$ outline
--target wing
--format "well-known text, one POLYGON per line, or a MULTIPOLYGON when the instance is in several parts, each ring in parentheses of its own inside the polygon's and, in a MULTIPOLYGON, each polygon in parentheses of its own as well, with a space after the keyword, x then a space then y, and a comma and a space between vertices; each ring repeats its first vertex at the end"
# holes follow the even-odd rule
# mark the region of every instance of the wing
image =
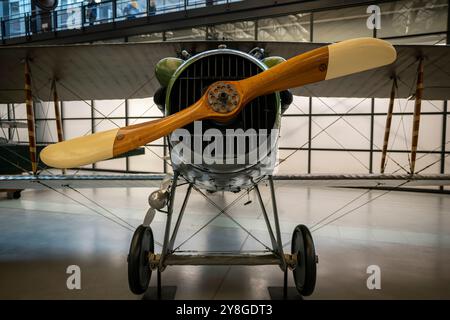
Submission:
POLYGON ((69 187, 78 189, 79 188, 121 188, 134 187, 145 188, 160 187, 161 183, 165 176, 166 175, 136 175, 131 175, 41 175, 37 176, 27 175, 6 175, 0 176, 0 189, 8 190, 15 189, 49 189, 47 188, 63 189, 69 187))
POLYGON ((277 180, 288 181, 295 181, 296 184, 307 187, 359 187, 366 187, 370 188, 375 187, 400 187, 404 185, 409 187, 414 186, 439 186, 450 185, 450 174, 428 174, 424 175, 418 174, 411 175, 405 174, 349 174, 302 174, 300 175, 278 175, 273 178, 277 180))
MULTIPOLYGON (((34 85, 40 90, 33 93, 44 101, 51 96, 51 81, 56 78, 59 84, 58 93, 62 101, 137 98, 151 97, 160 86, 154 76, 154 67, 160 59, 172 56, 178 56, 184 48, 192 54, 217 48, 219 44, 225 43, 229 48, 247 52, 256 47, 264 48, 267 55, 288 58, 324 45, 320 44, 287 42, 229 41, 222 42, 210 41, 194 42, 123 43, 117 44, 87 44, 52 46, 0 47, 0 103, 20 103, 24 101, 24 70, 23 62, 25 58, 29 58, 34 85)), ((294 94, 307 96, 334 97, 368 97, 389 98, 392 75, 400 76, 398 97, 405 98, 411 95, 409 86, 415 77, 417 57, 425 57, 425 84, 424 99, 439 100, 450 99, 450 46, 408 46, 397 45, 396 49, 398 54, 397 62, 389 66, 299 88, 293 89, 294 94)))
POLYGON ((28 128, 27 123, 23 122, 14 121, 0 120, 0 127, 3 128, 28 128))
MULTIPOLYGON (((138 188, 145 188, 160 187, 165 175, 151 174, 141 175, 130 174, 126 175, 42 175, 36 176, 26 175, 6 175, 0 176, 0 189, 45 189, 49 188, 62 189, 69 186, 73 188, 125 188, 129 187, 138 188)), ((450 185, 450 174, 405 175, 371 174, 345 174, 337 175, 306 174, 302 175, 280 175, 274 176, 274 180, 285 181, 294 181, 295 184, 306 187, 397 187, 403 184, 409 186, 437 186, 450 185)))

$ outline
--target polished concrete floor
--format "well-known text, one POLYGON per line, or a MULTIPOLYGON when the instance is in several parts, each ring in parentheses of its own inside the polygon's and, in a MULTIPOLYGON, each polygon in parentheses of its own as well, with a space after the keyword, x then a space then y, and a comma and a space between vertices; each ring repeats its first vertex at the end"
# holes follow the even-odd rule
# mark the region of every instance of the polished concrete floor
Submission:
MULTIPOLYGON (((297 187, 294 182, 276 182, 276 188, 283 239, 288 250, 292 231, 297 224, 302 223, 311 226, 352 200, 357 199, 337 214, 343 214, 350 210, 356 210, 312 233, 319 257, 317 285, 314 294, 306 299, 450 299, 450 197, 446 195, 400 192, 369 191, 353 189, 309 188, 297 187), (365 284, 369 276, 366 272, 369 265, 378 265, 381 271, 381 290, 369 290, 365 284)), ((21 200, 7 200, 4 193, 0 195, 0 299, 140 299, 128 291, 126 259, 132 232, 98 214, 112 212, 133 226, 140 225, 147 208, 147 196, 151 190, 135 189, 86 189, 80 191, 95 202, 90 201, 73 191, 64 191, 64 195, 51 191, 23 191, 21 200), (81 269, 81 290, 68 290, 66 268, 70 265, 78 265, 81 269)), ((168 267, 163 276, 164 285, 177 285, 176 299, 269 299, 267 286, 281 286, 283 273, 275 266, 243 267, 214 266, 210 267, 179 267, 168 267)), ((221 216, 182 246, 180 250, 212 251, 217 250, 263 250, 262 246, 227 217, 221 216)), ((193 190, 177 240, 180 244, 220 211, 193 190)), ((227 212, 264 244, 269 244, 264 222, 255 194, 250 193, 251 204, 244 205, 248 200, 247 194, 227 212)), ((165 215, 158 213, 152 224, 156 240, 162 242, 165 215)), ((231 202, 240 194, 218 193, 209 197, 222 208, 231 202)), ((261 190, 267 207, 271 208, 269 189, 263 185, 261 190)), ((180 207, 185 186, 178 189, 176 208, 180 207)), ((155 285, 156 277, 152 276, 151 285, 155 285)), ((293 285, 291 273, 288 282, 293 285)))

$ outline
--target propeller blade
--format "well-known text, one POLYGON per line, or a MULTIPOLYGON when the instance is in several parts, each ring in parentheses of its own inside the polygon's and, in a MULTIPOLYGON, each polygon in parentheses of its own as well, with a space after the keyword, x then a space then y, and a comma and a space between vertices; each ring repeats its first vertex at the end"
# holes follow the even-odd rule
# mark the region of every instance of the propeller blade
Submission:
POLYGON ((367 38, 362 38, 344 41, 319 48, 299 55, 277 65, 257 75, 240 81, 223 81, 212 84, 201 98, 191 106, 165 118, 85 136, 47 146, 40 154, 42 161, 51 167, 60 168, 72 168, 108 159, 148 143, 169 134, 175 130, 197 120, 212 119, 219 121, 227 121, 235 117, 245 105, 256 97, 275 92, 316 82, 335 78, 383 66, 392 63, 396 58, 396 52, 393 46, 387 42, 379 39, 367 38))
POLYGON ((368 70, 390 64, 395 61, 397 53, 394 47, 389 43, 383 40, 371 38, 359 38, 344 41, 321 47, 294 57, 271 68, 255 76, 242 80, 238 82, 243 95, 244 105, 259 96, 321 81, 336 78, 355 73, 368 70))
POLYGON ((175 114, 164 118, 143 123, 114 129, 72 139, 55 144, 49 145, 41 151, 40 156, 41 160, 49 166, 56 168, 71 168, 93 163, 111 158, 115 156, 131 150, 167 135, 173 131, 197 120, 201 120, 210 115, 210 110, 203 99, 201 99, 193 105, 175 114))

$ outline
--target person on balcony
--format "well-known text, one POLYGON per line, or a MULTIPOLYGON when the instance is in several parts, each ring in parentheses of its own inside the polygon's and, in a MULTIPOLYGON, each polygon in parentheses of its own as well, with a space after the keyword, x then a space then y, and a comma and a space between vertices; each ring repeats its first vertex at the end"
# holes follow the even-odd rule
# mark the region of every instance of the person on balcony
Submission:
POLYGON ((138 1, 132 0, 124 7, 123 11, 123 15, 128 17, 126 18, 128 19, 132 19, 136 18, 136 15, 140 13, 138 1))
POLYGON ((87 17, 89 21, 89 25, 94 25, 94 23, 97 17, 97 2, 96 4, 95 0, 89 0, 88 4, 87 5, 87 17))
POLYGON ((148 13, 150 15, 155 15, 156 13, 156 5, 155 0, 151 0, 149 4, 149 8, 148 13))

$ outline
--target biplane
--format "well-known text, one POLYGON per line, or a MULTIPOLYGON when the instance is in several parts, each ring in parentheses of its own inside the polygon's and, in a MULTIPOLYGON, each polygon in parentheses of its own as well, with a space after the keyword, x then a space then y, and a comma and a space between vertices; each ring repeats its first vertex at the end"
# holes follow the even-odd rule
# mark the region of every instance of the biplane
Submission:
MULTIPOLYGON (((130 290, 137 295, 147 291, 152 271, 157 270, 159 291, 161 272, 171 265, 277 265, 284 273, 284 288, 286 292, 288 270, 292 270, 296 287, 300 295, 309 296, 315 289, 317 257, 311 232, 301 223, 293 230, 290 254, 283 250, 273 179, 295 179, 301 185, 380 187, 449 185, 450 174, 418 174, 415 169, 422 99, 448 100, 450 72, 439 70, 439 65, 448 70, 449 47, 436 46, 393 46, 385 41, 371 38, 360 38, 329 44, 262 42, 209 42, 93 44, 0 48, 0 103, 27 102, 30 159, 32 164, 31 174, 0 176, 0 188, 37 189, 74 187, 159 187, 149 197, 150 207, 142 224, 134 232, 128 257, 128 277, 130 290), (276 156, 280 118, 292 101, 292 94, 325 97, 361 97, 390 98, 380 170, 379 174, 317 175, 310 174, 282 176, 274 174, 275 163, 266 159, 276 156), (39 159, 36 155, 31 81, 39 83, 41 96, 53 96, 56 108, 59 100, 144 98, 152 97, 165 116, 160 119, 97 133, 65 141, 59 135, 59 142, 48 146, 40 154, 40 160, 49 167, 64 169, 77 167, 118 156, 164 136, 168 136, 173 175, 47 175, 39 171, 39 159), (220 253, 197 255, 177 253, 174 245, 192 189, 235 192, 255 190, 273 247, 265 254, 238 254, 220 253), (404 174, 384 174, 394 99, 411 97, 411 90, 402 79, 416 79, 414 120, 412 136, 410 173, 404 174), (186 142, 212 133, 218 136, 232 129, 241 133, 252 129, 261 132, 266 147, 265 152, 250 159, 251 148, 245 144, 241 149, 235 144, 229 148, 224 141, 217 143, 214 151, 208 154, 217 161, 201 157, 199 162, 192 161, 198 150, 186 142), (150 225, 157 210, 167 215, 161 253, 155 252, 153 233, 150 225), (264 205, 258 185, 263 181, 269 184, 272 203, 273 224, 264 205), (188 183, 188 188, 173 226, 174 202, 177 186, 188 183), (145 83, 141 90, 134 90, 135 83, 145 83), (242 157, 242 162, 229 161, 242 157), (134 63, 126 63, 131 57, 134 63)), ((201 140, 197 145, 203 153, 210 145, 211 140, 201 140)))

